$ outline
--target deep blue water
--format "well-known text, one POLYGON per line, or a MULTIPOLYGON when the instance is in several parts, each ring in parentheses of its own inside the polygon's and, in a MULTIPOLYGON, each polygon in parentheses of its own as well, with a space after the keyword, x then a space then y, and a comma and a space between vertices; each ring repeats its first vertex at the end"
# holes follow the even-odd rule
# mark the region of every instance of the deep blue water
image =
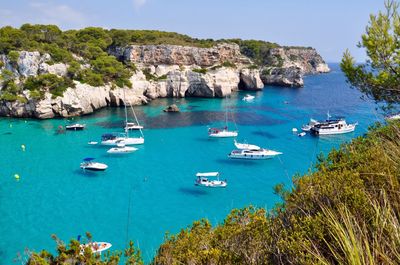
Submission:
POLYGON ((140 120, 144 125, 145 143, 137 152, 128 155, 112 156, 106 154, 107 147, 88 146, 87 141, 98 140, 102 133, 122 130, 123 109, 105 109, 73 121, 87 124, 87 131, 56 134, 57 127, 71 121, 59 119, 42 121, 0 118, 0 264, 10 264, 13 259, 26 248, 37 251, 44 249, 54 250, 55 244, 49 236, 54 233, 65 242, 90 230, 95 240, 112 242, 113 250, 125 248, 127 239, 131 239, 142 249, 145 260, 150 260, 167 231, 175 233, 198 219, 205 217, 215 224, 221 221, 233 208, 251 205, 272 208, 279 199, 273 192, 273 187, 280 182, 290 186, 293 174, 307 172, 317 155, 365 133, 369 125, 381 118, 372 102, 361 100, 358 91, 349 88, 337 64, 331 64, 333 71, 328 74, 305 77, 305 88, 289 88, 265 87, 264 91, 253 93, 256 97, 254 103, 247 103, 240 100, 246 93, 238 93, 227 99, 169 99, 153 101, 150 105, 135 108, 140 120), (283 152, 283 156, 265 161, 231 161, 226 156, 234 148, 232 139, 208 139, 207 126, 222 125, 225 106, 232 112, 239 131, 239 140, 244 139, 252 143, 283 152), (300 138, 292 133, 293 126, 299 128, 311 117, 323 119, 328 111, 332 114, 346 116, 349 122, 359 122, 356 132, 344 135, 319 138, 308 136, 300 138), (194 176, 197 171, 219 171, 228 181, 227 189, 206 189, 193 186, 194 176), (81 159, 88 156, 94 157, 110 166, 106 172, 94 174, 84 173, 78 168, 81 159), (174 102, 182 109, 181 113, 163 113, 162 108, 174 102), (19 182, 14 178, 14 174, 20 174, 19 182), (24 153, 21 148, 22 143, 27 147, 24 153))

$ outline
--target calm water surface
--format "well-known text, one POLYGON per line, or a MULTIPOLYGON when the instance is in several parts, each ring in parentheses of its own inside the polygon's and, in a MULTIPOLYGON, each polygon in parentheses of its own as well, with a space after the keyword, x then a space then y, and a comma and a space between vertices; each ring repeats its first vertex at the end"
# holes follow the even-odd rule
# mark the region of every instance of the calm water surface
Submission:
POLYGON ((42 121, 1 118, 0 126, 0 264, 10 264, 13 259, 26 248, 37 251, 45 248, 53 251, 55 244, 49 236, 54 233, 65 242, 89 230, 96 240, 112 242, 114 250, 124 248, 128 239, 132 239, 142 249, 145 260, 150 260, 161 242, 166 231, 175 233, 195 220, 205 217, 215 224, 223 220, 232 208, 253 205, 270 208, 279 200, 273 193, 273 186, 279 183, 291 184, 291 177, 296 173, 305 173, 320 152, 326 153, 332 148, 363 134, 371 124, 381 118, 373 103, 361 100, 358 92, 348 87, 337 65, 331 65, 333 70, 330 74, 306 77, 305 87, 300 89, 267 87, 261 92, 252 93, 257 97, 253 103, 246 103, 240 99, 247 93, 238 93, 227 99, 176 99, 156 100, 148 106, 136 107, 139 119, 145 127, 145 143, 136 153, 125 155, 107 155, 105 147, 89 146, 87 141, 98 140, 103 133, 121 130, 124 114, 123 109, 105 109, 87 117, 76 118, 72 121, 60 119, 42 121), (208 139, 207 126, 223 125, 225 107, 232 111, 239 133, 239 140, 245 139, 254 144, 283 152, 281 157, 265 161, 231 161, 226 156, 234 148, 232 139, 208 139), (344 135, 319 138, 308 136, 300 138, 291 132, 293 127, 299 128, 311 117, 323 119, 328 111, 332 114, 346 116, 349 122, 359 122, 356 132, 344 135), (229 184, 226 189, 210 189, 198 188, 192 185, 197 171, 219 171, 229 184), (94 157, 110 166, 104 173, 84 173, 78 167, 83 157, 94 157), (87 131, 56 134, 57 127, 71 122, 87 123, 87 131), (170 114, 163 113, 162 108, 174 102, 181 108, 182 113, 170 114), (20 174, 20 180, 16 181, 13 174, 20 174), (22 143, 27 147, 24 153, 21 148, 22 143))

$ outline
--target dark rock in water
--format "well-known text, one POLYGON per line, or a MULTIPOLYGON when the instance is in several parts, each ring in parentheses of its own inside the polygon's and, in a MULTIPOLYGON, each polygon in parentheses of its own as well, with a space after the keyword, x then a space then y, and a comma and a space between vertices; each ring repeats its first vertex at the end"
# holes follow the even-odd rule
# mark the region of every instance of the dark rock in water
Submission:
POLYGON ((180 112, 180 110, 176 104, 173 104, 169 106, 165 109, 164 108, 164 112, 180 112))

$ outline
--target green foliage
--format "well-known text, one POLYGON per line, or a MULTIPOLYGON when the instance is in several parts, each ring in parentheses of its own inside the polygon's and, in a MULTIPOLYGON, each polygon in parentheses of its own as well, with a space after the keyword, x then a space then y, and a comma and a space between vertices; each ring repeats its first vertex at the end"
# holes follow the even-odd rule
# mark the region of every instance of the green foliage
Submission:
MULTIPOLYGON (((118 265, 123 254, 119 251, 112 252, 108 251, 101 256, 98 254, 94 254, 89 246, 84 247, 76 240, 71 240, 68 246, 54 235, 52 237, 56 243, 57 255, 55 256, 47 251, 43 250, 37 253, 36 252, 32 252, 26 265, 36 265, 40 264, 47 265, 72 264, 80 264, 103 265, 118 265)), ((134 248, 133 243, 129 242, 129 247, 125 250, 124 255, 126 258, 125 265, 144 265, 143 261, 141 257, 141 253, 139 249, 134 248)), ((92 243, 92 238, 89 232, 87 235, 88 246, 92 243)))
POLYGON ((148 68, 143 69, 142 71, 146 78, 146 80, 150 81, 151 80, 156 81, 163 80, 167 79, 167 75, 157 76, 151 73, 150 69, 148 68))
POLYGON ((213 228, 207 220, 201 220, 176 235, 167 235, 152 264, 372 264, 397 264, 399 260, 400 238, 399 218, 400 206, 400 135, 400 123, 396 122, 385 126, 378 124, 365 136, 354 139, 352 143, 343 145, 338 150, 334 149, 325 157, 321 157, 315 170, 304 176, 294 176, 293 181, 294 187, 290 190, 285 190, 282 184, 276 186, 275 193, 281 196, 282 200, 269 214, 264 210, 251 207, 232 211, 222 223, 213 228))
POLYGON ((192 71, 198 73, 202 74, 206 74, 207 73, 207 69, 205 68, 195 68, 197 69, 192 69, 192 71))
POLYGON ((16 51, 10 51, 8 54, 9 59, 12 64, 15 65, 16 65, 19 57, 19 53, 16 51))
POLYGON ((369 60, 365 63, 361 64, 357 64, 354 59, 348 51, 345 52, 341 63, 341 67, 346 76, 348 81, 353 87, 357 88, 368 97, 373 99, 378 102, 396 103, 400 103, 400 46, 399 42, 400 34, 400 20, 398 12, 398 3, 391 0, 385 2, 386 12, 379 12, 378 15, 371 15, 369 23, 366 29, 366 33, 362 36, 362 40, 358 47, 365 49, 369 60))
POLYGON ((228 61, 224 61, 221 65, 224 67, 232 68, 236 68, 236 67, 235 63, 230 62, 228 61))
POLYGON ((226 40, 232 42, 233 42, 239 45, 241 53, 248 57, 252 59, 259 65, 269 64, 268 63, 268 54, 270 49, 280 47, 278 44, 259 40, 251 40, 231 39, 226 40))
POLYGON ((52 94, 54 98, 60 96, 62 96, 64 91, 69 87, 75 87, 74 83, 70 79, 57 76, 53 74, 44 74, 34 77, 32 76, 27 78, 24 84, 24 89, 36 92, 32 92, 36 98, 39 95, 44 96, 44 91, 48 91, 52 94))

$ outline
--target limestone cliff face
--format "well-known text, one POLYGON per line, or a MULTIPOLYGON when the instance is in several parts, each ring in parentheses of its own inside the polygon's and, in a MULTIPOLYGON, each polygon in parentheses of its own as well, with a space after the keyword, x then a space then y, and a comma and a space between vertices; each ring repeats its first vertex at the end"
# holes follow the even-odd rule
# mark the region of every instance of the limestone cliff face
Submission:
POLYGON ((123 48, 119 47, 113 48, 108 52, 120 59, 138 64, 149 65, 183 65, 187 66, 192 65, 196 65, 202 67, 209 67, 226 62, 241 64, 252 64, 251 60, 241 54, 239 46, 236 44, 221 43, 211 48, 204 48, 170 45, 131 45, 123 48))
POLYGON ((304 85, 303 78, 304 75, 311 74, 326 73, 330 71, 329 67, 315 49, 311 48, 291 48, 284 47, 280 48, 273 48, 269 50, 267 57, 265 60, 266 64, 261 71, 261 78, 264 84, 299 87, 304 85))
MULTIPOLYGON (((242 55, 238 45, 222 43, 210 48, 187 47, 171 45, 133 45, 125 47, 114 47, 108 52, 123 61, 133 63, 138 67, 131 77, 132 88, 113 88, 108 84, 103 86, 95 87, 75 81, 75 88, 68 88, 63 95, 55 98, 47 91, 43 99, 39 100, 31 98, 29 91, 22 91, 21 96, 27 103, 0 101, 0 116, 47 118, 77 116, 91 113, 96 110, 108 106, 120 106, 124 104, 140 105, 157 98, 174 97, 225 97, 238 90, 260 90, 264 88, 264 83, 285 86, 303 86, 303 75, 329 71, 329 69, 320 56, 313 49, 289 49, 279 48, 271 50, 267 60, 268 64, 260 69, 255 68, 253 62, 248 58, 242 55)), ((52 64, 50 55, 37 52, 20 51, 16 61, 12 62, 6 55, 0 55, 0 70, 7 69, 14 73, 17 85, 23 83, 27 77, 50 73, 60 76, 66 76, 68 65, 62 63, 52 64)), ((87 64, 83 67, 91 67, 87 64)))

